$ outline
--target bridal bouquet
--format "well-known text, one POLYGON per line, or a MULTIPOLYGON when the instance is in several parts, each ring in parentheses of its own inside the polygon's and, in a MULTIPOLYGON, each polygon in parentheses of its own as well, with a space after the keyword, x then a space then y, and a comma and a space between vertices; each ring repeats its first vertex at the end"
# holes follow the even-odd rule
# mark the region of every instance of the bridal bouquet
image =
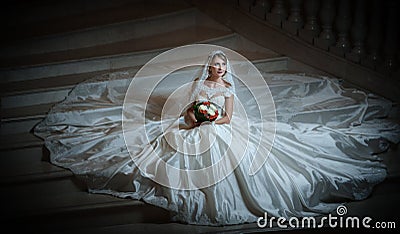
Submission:
POLYGON ((218 116, 219 114, 216 106, 214 103, 206 101, 202 102, 195 103, 193 107, 195 116, 198 122, 210 121, 211 122, 215 120, 218 116))

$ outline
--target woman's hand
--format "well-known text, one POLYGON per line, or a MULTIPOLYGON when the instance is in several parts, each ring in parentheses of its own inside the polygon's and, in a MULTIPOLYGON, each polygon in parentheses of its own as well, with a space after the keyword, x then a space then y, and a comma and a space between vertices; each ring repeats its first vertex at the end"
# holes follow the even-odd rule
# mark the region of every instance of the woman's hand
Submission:
POLYGON ((187 114, 191 123, 190 125, 194 127, 200 126, 201 123, 198 122, 194 114, 194 111, 192 107, 187 110, 187 114))

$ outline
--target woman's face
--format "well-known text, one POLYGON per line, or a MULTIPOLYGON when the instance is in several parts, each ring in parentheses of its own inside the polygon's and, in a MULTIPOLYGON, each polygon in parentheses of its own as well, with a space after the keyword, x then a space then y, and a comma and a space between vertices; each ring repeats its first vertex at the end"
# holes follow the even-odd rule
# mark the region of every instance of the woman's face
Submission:
POLYGON ((221 77, 225 74, 226 70, 226 64, 225 60, 218 56, 215 56, 211 62, 210 66, 211 74, 212 76, 217 77, 221 77))

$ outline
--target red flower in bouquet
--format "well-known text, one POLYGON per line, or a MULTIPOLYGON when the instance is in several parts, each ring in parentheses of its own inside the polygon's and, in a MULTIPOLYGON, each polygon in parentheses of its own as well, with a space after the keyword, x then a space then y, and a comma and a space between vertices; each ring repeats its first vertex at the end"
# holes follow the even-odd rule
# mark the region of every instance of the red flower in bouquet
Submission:
POLYGON ((205 101, 201 102, 195 103, 193 107, 195 116, 198 122, 210 121, 211 122, 217 119, 218 115, 219 115, 217 107, 214 103, 208 101, 205 101))

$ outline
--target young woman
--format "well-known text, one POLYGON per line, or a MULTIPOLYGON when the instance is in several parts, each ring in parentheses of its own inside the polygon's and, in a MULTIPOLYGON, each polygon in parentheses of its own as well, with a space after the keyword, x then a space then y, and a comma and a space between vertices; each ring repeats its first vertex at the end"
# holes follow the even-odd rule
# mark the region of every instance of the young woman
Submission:
MULTIPOLYGON (((221 97, 225 97, 225 99, 222 99, 222 103, 219 103, 219 106, 224 106, 223 116, 220 115, 218 119, 215 122, 215 124, 229 124, 232 116, 233 110, 233 104, 234 96, 229 90, 232 86, 231 81, 227 81, 224 77, 227 72, 227 59, 223 52, 215 53, 213 56, 209 66, 208 67, 208 72, 207 77, 202 83, 202 84, 206 90, 203 90, 199 93, 196 101, 202 100, 209 100, 210 98, 217 99, 221 97), (223 91, 221 92, 212 93, 213 96, 211 98, 206 92, 207 89, 218 89, 223 91)), ((197 125, 199 124, 193 112, 193 108, 190 108, 188 112, 191 121, 197 125)), ((198 79, 194 80, 198 82, 198 79)))

